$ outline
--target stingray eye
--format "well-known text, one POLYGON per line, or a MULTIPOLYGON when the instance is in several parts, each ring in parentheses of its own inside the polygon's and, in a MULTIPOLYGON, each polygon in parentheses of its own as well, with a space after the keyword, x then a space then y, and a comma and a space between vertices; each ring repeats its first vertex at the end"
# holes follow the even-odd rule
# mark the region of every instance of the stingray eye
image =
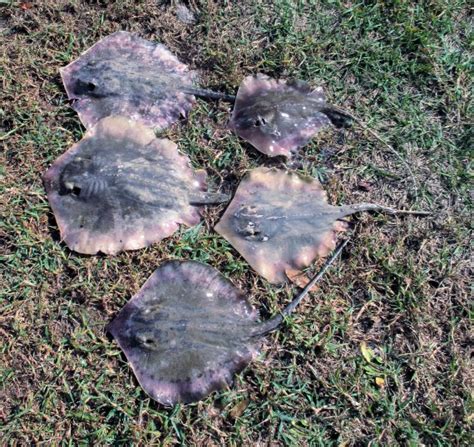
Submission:
POLYGON ((93 93, 96 90, 97 86, 94 82, 88 81, 83 81, 79 79, 76 83, 75 88, 75 93, 79 95, 85 95, 93 93))
POLYGON ((254 125, 256 127, 258 127, 266 125, 267 122, 266 119, 260 116, 255 120, 254 125))
POLYGON ((78 186, 76 185, 72 187, 71 192, 74 195, 78 197, 80 196, 81 192, 81 188, 78 186))
POLYGON ((152 334, 147 332, 141 333, 139 332, 135 334, 136 341, 142 346, 146 348, 152 348, 155 344, 155 340, 152 335, 152 334))
POLYGON ((82 188, 71 181, 66 181, 64 184, 65 192, 66 194, 70 194, 75 196, 78 197, 80 196, 82 188))

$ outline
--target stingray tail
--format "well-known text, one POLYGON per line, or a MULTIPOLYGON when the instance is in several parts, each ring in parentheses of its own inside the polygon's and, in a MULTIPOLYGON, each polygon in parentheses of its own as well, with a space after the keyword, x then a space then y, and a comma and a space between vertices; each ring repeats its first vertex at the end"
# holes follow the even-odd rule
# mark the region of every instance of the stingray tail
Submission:
POLYGON ((204 98, 218 100, 222 100, 230 102, 234 102, 236 97, 232 95, 227 94, 210 90, 191 87, 184 87, 180 90, 185 93, 204 98))
MULTIPOLYGON (((283 310, 280 314, 261 324, 252 332, 251 336, 258 337, 278 329, 283 322, 285 317, 291 314, 316 283, 320 280, 326 271, 339 255, 349 240, 343 240, 336 248, 319 271, 308 283, 305 287, 283 310)), ((431 212, 406 210, 399 210, 377 204, 367 203, 359 203, 361 204, 346 205, 339 207, 338 219, 359 212, 369 211, 382 212, 390 214, 419 215, 422 216, 430 215, 431 212)))
POLYGON ((216 193, 210 192, 202 192, 194 197, 190 197, 189 202, 192 205, 198 206, 201 205, 217 204, 226 203, 230 200, 230 194, 221 193, 215 192, 216 193))
POLYGON ((328 117, 333 125, 338 128, 348 128, 352 126, 354 120, 351 115, 339 109, 329 106, 330 107, 325 107, 320 111, 328 117))
POLYGON ((345 205, 338 207, 340 211, 340 218, 356 213, 360 212, 369 211, 381 212, 394 215, 396 214, 407 215, 415 215, 426 216, 431 214, 430 212, 413 210, 400 210, 385 206, 377 204, 367 203, 361 203, 359 204, 345 205))
POLYGON ((258 326, 252 336, 262 336, 277 329, 283 322, 285 317, 291 314, 313 287, 323 276, 326 271, 340 254, 348 242, 350 240, 346 239, 339 244, 327 260, 319 271, 304 288, 283 310, 280 315, 278 315, 258 326))

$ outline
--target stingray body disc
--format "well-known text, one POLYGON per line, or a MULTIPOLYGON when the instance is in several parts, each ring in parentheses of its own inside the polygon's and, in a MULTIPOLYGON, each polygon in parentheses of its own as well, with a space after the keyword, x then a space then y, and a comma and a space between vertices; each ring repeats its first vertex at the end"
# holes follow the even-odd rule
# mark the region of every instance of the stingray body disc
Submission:
POLYGON ((73 100, 73 108, 77 111, 82 122, 88 129, 105 117, 115 115, 127 116, 148 126, 164 129, 187 113, 194 103, 194 97, 181 91, 181 87, 191 87, 194 75, 165 46, 147 41, 129 32, 119 31, 102 39, 82 54, 79 58, 60 70, 64 85, 69 99, 73 100))
POLYGON ((276 156, 281 155, 289 157, 299 148, 303 146, 323 127, 331 123, 330 119, 323 111, 326 106, 325 98, 322 89, 311 89, 308 84, 302 81, 288 82, 284 80, 275 80, 264 75, 246 77, 240 85, 229 126, 233 130, 242 138, 250 143, 261 152, 270 156, 276 156))
POLYGON ((270 282, 275 284, 287 281, 289 272, 294 276, 295 271, 300 271, 311 264, 315 258, 326 256, 335 246, 335 232, 345 229, 345 222, 337 220, 355 211, 349 209, 332 206, 327 203, 326 195, 319 182, 314 179, 276 169, 258 168, 249 172, 241 182, 232 201, 214 229, 229 241, 234 247, 256 271, 270 282))
POLYGON ((123 117, 109 117, 100 121, 95 127, 88 131, 82 140, 57 159, 45 174, 44 182, 48 197, 61 233, 61 237, 72 250, 86 254, 104 253, 113 254, 123 250, 139 249, 173 234, 181 223, 192 226, 200 221, 199 207, 190 204, 190 196, 202 194, 205 189, 205 173, 201 171, 194 172, 189 165, 189 160, 178 152, 176 144, 166 139, 157 139, 151 129, 123 117))
POLYGON ((246 300, 243 294, 234 285, 215 269, 202 263, 191 261, 186 262, 172 261, 159 267, 139 291, 123 308, 118 315, 109 325, 108 330, 115 338, 124 352, 141 386, 152 398, 165 405, 173 405, 179 402, 191 402, 201 399, 214 390, 224 387, 232 381, 233 374, 243 369, 257 353, 258 338, 251 338, 248 334, 258 326, 258 314, 246 300))

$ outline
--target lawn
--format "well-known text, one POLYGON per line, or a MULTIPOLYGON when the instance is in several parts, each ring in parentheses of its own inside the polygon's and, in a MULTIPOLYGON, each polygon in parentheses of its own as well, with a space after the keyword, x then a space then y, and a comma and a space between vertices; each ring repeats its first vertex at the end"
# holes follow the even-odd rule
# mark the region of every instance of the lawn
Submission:
POLYGON ((469 190, 472 177, 472 33, 467 0, 309 1, 189 1, 197 22, 187 25, 176 18, 175 2, 145 1, 44 0, 27 2, 0 0, 0 143, 1 147, 0 300, 0 445, 337 445, 472 445, 473 399, 472 330, 469 295, 472 197, 469 190), (225 206, 207 208, 200 226, 180 229, 174 236, 148 248, 112 256, 80 256, 63 245, 42 184, 42 175, 52 162, 82 136, 85 131, 68 102, 58 71, 99 39, 117 30, 128 30, 165 45, 200 74, 203 86, 233 94, 244 76, 259 72, 282 78, 295 77, 323 86, 331 102, 353 113, 391 145, 398 155, 359 125, 347 130, 325 129, 291 162, 262 155, 225 128, 232 105, 201 100, 188 117, 164 132, 192 161, 194 167, 207 169, 211 185, 232 192, 247 169, 263 165, 285 167, 320 179, 332 204, 374 202, 398 208, 431 210, 429 217, 364 214, 351 219, 350 241, 341 258, 330 268, 317 289, 279 331, 268 336, 260 357, 236 377, 234 385, 197 403, 166 409, 143 393, 116 342, 105 332, 105 327, 164 259, 197 259, 218 268, 246 293, 264 318, 278 313, 298 289, 268 285, 213 228, 225 206))

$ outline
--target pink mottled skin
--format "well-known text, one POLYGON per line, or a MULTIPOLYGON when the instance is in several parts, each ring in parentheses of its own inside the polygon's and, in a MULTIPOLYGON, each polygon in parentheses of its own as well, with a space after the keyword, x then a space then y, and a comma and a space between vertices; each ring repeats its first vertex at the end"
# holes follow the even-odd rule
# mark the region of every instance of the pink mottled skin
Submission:
POLYGON ((115 254, 123 250, 133 250, 145 247, 173 234, 181 223, 191 227, 201 221, 200 206, 190 203, 190 197, 205 195, 205 171, 192 171, 188 158, 179 153, 175 144, 165 139, 157 139, 151 129, 123 117, 109 117, 102 120, 93 128, 87 132, 83 139, 55 161, 45 174, 44 181, 49 200, 61 233, 61 237, 72 250, 86 254, 104 253, 115 254))
POLYGON ((164 46, 147 41, 131 33, 119 31, 102 39, 82 54, 79 58, 60 70, 64 85, 69 99, 73 100, 73 106, 86 128, 90 128, 104 117, 114 115, 125 116, 147 126, 163 129, 187 114, 195 102, 193 95, 179 90, 183 87, 192 86, 195 75, 164 46))
POLYGON ((297 149, 305 145, 318 131, 332 122, 329 111, 331 107, 327 105, 322 89, 312 89, 304 81, 295 81, 275 80, 260 74, 255 76, 248 76, 242 82, 237 95, 235 105, 229 125, 240 137, 249 142, 257 149, 265 154, 273 157, 279 155, 290 157, 295 153, 297 149))
POLYGON ((336 240, 336 232, 345 230, 345 222, 338 220, 357 211, 350 206, 340 207, 328 205, 325 192, 319 182, 314 179, 279 170, 266 168, 258 168, 249 172, 239 185, 233 199, 215 228, 217 232, 227 239, 254 269, 272 284, 285 283, 288 279, 286 272, 300 271, 313 263, 315 259, 324 257, 335 248, 336 240))
POLYGON ((125 306, 111 323, 108 329, 122 348, 140 384, 147 394, 162 404, 169 406, 181 402, 191 402, 201 399, 213 391, 229 385, 235 373, 243 369, 258 353, 259 339, 252 336, 252 331, 259 327, 258 314, 236 287, 215 269, 207 265, 192 261, 171 261, 159 267, 138 292, 125 306))

